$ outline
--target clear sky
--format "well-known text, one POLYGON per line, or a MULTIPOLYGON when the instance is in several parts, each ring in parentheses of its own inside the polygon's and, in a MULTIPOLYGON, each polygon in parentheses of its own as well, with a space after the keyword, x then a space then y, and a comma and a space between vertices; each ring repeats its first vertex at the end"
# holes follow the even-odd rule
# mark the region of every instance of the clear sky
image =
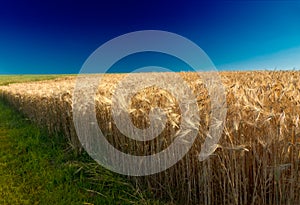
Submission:
MULTIPOLYGON (((218 69, 290 69, 295 68, 300 69, 300 1, 294 1, 209 1, 205 2, 195 1, 160 1, 156 0, 148 1, 139 0, 117 1, 113 0, 77 1, 71 0, 65 1, 1 0, 0 5, 0 73, 4 74, 27 73, 78 73, 82 65, 89 55, 103 43, 122 34, 133 31, 150 29, 170 31, 188 38, 196 43, 207 53, 218 69)), ((127 72, 126 68, 121 66, 115 68, 114 72, 127 72)), ((136 56, 136 59, 149 59, 148 55, 136 56)), ((184 67, 174 69, 184 70, 184 67)), ((131 59, 133 64, 137 60, 131 59)))

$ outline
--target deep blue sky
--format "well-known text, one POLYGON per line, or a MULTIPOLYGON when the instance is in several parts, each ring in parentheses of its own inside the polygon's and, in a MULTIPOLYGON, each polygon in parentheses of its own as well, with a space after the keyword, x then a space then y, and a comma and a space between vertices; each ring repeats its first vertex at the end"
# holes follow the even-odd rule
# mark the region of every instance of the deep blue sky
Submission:
MULTIPOLYGON (((228 1, 208 3, 201 3, 197 1, 144 1, 140 0, 116 1, 111 0, 101 1, 47 1, 1 0, 0 5, 0 73, 4 74, 27 73, 78 73, 82 65, 89 55, 102 44, 110 39, 129 32, 147 29, 163 30, 176 33, 188 38, 196 43, 207 53, 218 69, 263 69, 268 68, 287 69, 292 67, 300 68, 300 3, 296 1, 241 1, 237 3, 233 1, 228 1)), ((125 71, 120 68, 120 72, 125 71)))

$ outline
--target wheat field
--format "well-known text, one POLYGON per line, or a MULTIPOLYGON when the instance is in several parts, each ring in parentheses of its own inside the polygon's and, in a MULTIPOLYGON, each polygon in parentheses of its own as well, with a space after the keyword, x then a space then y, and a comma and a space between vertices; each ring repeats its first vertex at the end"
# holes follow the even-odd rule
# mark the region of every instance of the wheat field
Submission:
MULTIPOLYGON (((196 73, 184 72, 178 74, 187 82, 190 88, 197 96, 200 123, 197 137, 190 151, 177 164, 162 172, 144 177, 129 177, 132 181, 152 192, 159 197, 176 204, 254 204, 300 204, 300 124, 299 120, 300 108, 300 72, 294 71, 256 71, 240 72, 219 72, 220 77, 225 88, 227 113, 221 138, 213 154, 207 159, 199 162, 198 157, 202 145, 207 136, 208 130, 211 120, 211 103, 209 95, 202 80, 196 73)), ((103 74, 95 98, 95 107, 98 124, 108 141, 115 147, 123 152, 135 155, 148 155, 160 152, 168 147, 174 141, 174 133, 180 129, 182 114, 177 100, 167 91, 154 86, 146 88, 132 97, 129 109, 123 110, 130 115, 132 123, 141 129, 147 128, 149 124, 149 113, 152 107, 159 107, 166 112, 167 119, 165 129, 153 140, 142 142, 130 139, 120 132, 114 122, 111 109, 113 93, 118 83, 124 78, 125 74, 103 74)), ((64 134, 77 152, 82 152, 82 147, 76 133, 73 121, 72 100, 76 78, 72 76, 51 80, 36 82, 14 84, 0 87, 0 97, 19 110, 30 119, 40 125, 47 128, 51 133, 60 132, 64 134)), ((159 73, 162 81, 168 80, 172 83, 178 83, 171 78, 169 73, 159 73)), ((142 75, 146 79, 154 73, 130 74, 131 75, 142 75)), ((132 89, 136 85, 130 84, 127 89, 132 89)))

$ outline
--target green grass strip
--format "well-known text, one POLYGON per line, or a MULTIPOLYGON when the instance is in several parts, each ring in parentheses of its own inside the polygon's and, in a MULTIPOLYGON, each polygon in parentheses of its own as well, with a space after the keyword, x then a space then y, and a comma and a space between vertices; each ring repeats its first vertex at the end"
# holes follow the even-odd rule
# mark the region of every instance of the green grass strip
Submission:
POLYGON ((33 124, 10 107, 0 100, 0 204, 87 204, 159 204, 156 200, 147 198, 149 195, 138 190, 124 177, 111 172, 98 165, 85 154, 79 157, 74 154, 63 137, 59 135, 55 136, 50 136, 47 132, 33 124))

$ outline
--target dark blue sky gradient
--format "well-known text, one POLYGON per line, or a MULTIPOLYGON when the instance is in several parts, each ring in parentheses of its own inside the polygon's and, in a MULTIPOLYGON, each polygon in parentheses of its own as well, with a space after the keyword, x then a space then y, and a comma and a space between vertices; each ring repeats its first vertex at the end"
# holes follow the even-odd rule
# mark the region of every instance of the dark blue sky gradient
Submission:
MULTIPOLYGON (((143 1, 139 0, 117 1, 31 1, 1 0, 0 5, 0 74, 31 73, 78 73, 82 65, 89 55, 102 44, 115 37, 132 31, 153 29, 173 32, 188 38, 196 43, 207 53, 218 69, 224 68, 228 65, 240 64, 240 69, 255 69, 247 67, 243 68, 243 62, 248 62, 248 65, 255 65, 255 59, 262 61, 277 53, 281 53, 277 60, 285 57, 289 48, 298 53, 300 46, 300 3, 296 1, 241 1, 237 3, 233 1, 219 2, 178 1, 143 1)), ((300 60, 296 57, 290 57, 288 61, 293 67, 299 67, 300 60)), ((129 69, 121 66, 120 68, 114 68, 116 72, 125 72, 129 69)), ((143 59, 140 55, 136 59, 143 59)), ((278 62, 278 66, 283 65, 278 62)))

